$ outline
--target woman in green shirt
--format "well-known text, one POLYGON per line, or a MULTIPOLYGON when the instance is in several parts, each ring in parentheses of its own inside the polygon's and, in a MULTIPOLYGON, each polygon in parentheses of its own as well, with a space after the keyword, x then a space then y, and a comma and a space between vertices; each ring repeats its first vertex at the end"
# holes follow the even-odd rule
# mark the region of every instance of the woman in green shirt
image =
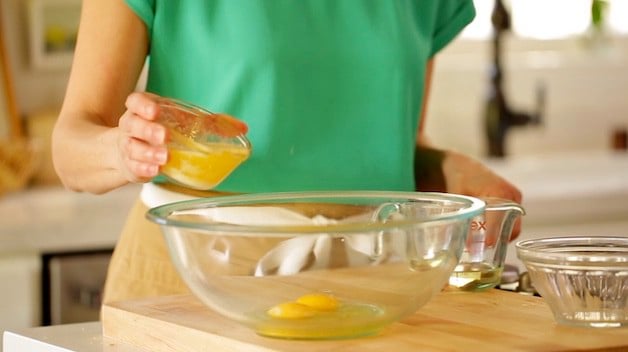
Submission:
MULTIPOLYGON (((248 136, 253 146, 253 155, 215 189, 221 192, 261 192, 346 189, 373 190, 437 190, 476 196, 497 196, 521 201, 518 189, 473 159, 452 151, 438 150, 427 145, 421 129, 435 54, 453 39, 475 16, 472 0, 185 0, 85 0, 73 67, 63 107, 53 135, 53 151, 56 170, 68 189, 102 194, 131 182, 153 181, 167 158, 165 129, 154 121, 159 111, 155 95, 175 98, 237 117, 248 126, 248 136), (133 92, 145 61, 148 65, 147 93, 133 92)), ((109 300, 172 292, 172 279, 140 284, 137 277, 163 277, 169 263, 138 264, 137 272, 128 268, 143 258, 163 257, 159 235, 153 253, 134 235, 126 229, 117 247, 108 283, 109 300), (112 294, 123 286, 146 288, 112 294), (129 276, 127 283, 115 278, 122 274, 129 276)), ((138 205, 133 213, 141 214, 149 204, 138 205)))

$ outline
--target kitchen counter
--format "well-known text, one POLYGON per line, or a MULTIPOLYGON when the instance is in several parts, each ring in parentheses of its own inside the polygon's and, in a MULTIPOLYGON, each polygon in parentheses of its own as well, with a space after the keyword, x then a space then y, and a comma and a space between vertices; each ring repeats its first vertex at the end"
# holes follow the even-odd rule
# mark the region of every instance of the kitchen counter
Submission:
POLYGON ((408 318, 387 328, 379 335, 354 339, 323 341, 296 341, 265 338, 215 313, 191 296, 181 295, 115 303, 106 307, 109 311, 103 317, 103 323, 96 322, 35 328, 4 332, 4 352, 28 351, 41 352, 119 352, 228 350, 251 351, 400 351, 628 351, 628 328, 595 329, 564 326, 555 323, 547 305, 541 298, 497 290, 475 293, 445 290, 408 318), (107 337, 103 337, 103 325, 107 337))
MULTIPOLYGON (((37 321, 38 308, 34 305, 38 300, 37 295, 29 292, 39 292, 37 281, 26 264, 36 267, 38 263, 37 256, 41 253, 65 252, 112 248, 115 244, 127 213, 141 189, 141 185, 129 185, 118 190, 102 195, 95 195, 71 192, 59 187, 46 187, 34 188, 0 197, 0 258, 11 265, 3 271, 12 275, 1 279, 5 284, 5 296, 0 295, 7 309, 0 311, 0 328, 16 331, 37 321), (16 270, 28 271, 21 280, 22 286, 16 284, 16 270), (8 324, 2 325, 2 317, 6 318, 8 324), (27 297, 24 302, 16 299, 27 297)), ((550 236, 577 235, 609 235, 628 236, 628 153, 590 152, 511 157, 497 160, 486 160, 489 166, 521 188, 524 194, 524 203, 527 213, 523 220, 523 229, 520 239, 550 236)), ((506 261, 517 265, 521 271, 525 270, 517 259, 513 242, 508 249, 506 261)), ((49 331, 56 335, 57 329, 70 329, 73 334, 78 326, 39 328, 42 333, 49 331)))
POLYGON ((628 211, 628 152, 589 151, 585 152, 558 153, 530 156, 507 157, 503 159, 488 159, 484 160, 489 167, 519 187, 523 194, 523 204, 527 209, 526 224, 531 226, 552 225, 567 223, 582 223, 588 220, 596 221, 603 220, 628 220, 625 215, 628 211))
MULTIPOLYGON (((519 187, 523 194, 523 205, 527 214, 522 218, 522 231, 518 240, 546 237, 575 236, 628 236, 628 168, 628 152, 597 151, 575 152, 509 157, 502 159, 488 159, 484 160, 489 167, 519 187)), ((521 272, 526 269, 516 256, 515 240, 509 245, 505 262, 515 265, 521 272)))
POLYGON ((141 189, 141 185, 132 184, 102 195, 73 192, 58 186, 35 188, 5 195, 0 198, 0 212, 2 219, 0 223, 0 254, 23 252, 43 253, 48 252, 61 252, 113 248, 130 208, 141 189))
POLYGON ((101 332, 102 328, 99 322, 81 323, 32 328, 4 332, 3 341, 3 352, 22 352, 24 351, 33 352, 145 352, 146 350, 123 344, 112 342, 104 339, 101 332))
MULTIPOLYGON (((60 279, 72 281, 72 289, 84 286, 103 276, 106 269, 105 254, 115 246, 129 210, 141 189, 140 185, 132 184, 102 195, 72 192, 60 186, 40 186, 2 195, 0 199, 0 330, 24 328, 41 325, 54 308, 45 295, 51 293, 53 286, 65 290, 67 286, 61 286, 60 279), (79 255, 88 253, 90 257, 82 256, 85 265, 90 265, 89 280, 78 280, 76 275, 72 275, 67 264, 79 255), (44 276, 49 274, 50 281, 44 281, 44 276), (95 267, 93 257, 101 264, 95 267), (50 266, 55 261, 54 274, 50 266)), ((90 316, 75 321, 98 319, 98 309, 90 311, 90 316)), ((61 312, 59 300, 55 300, 55 312, 61 312)), ((63 307, 70 306, 64 300, 63 307)), ((64 317, 67 311, 64 307, 64 317)))

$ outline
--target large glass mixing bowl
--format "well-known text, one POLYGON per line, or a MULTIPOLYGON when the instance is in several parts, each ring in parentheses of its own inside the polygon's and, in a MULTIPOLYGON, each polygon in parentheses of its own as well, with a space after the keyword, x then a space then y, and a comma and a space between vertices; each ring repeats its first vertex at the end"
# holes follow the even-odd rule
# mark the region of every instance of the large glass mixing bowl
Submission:
POLYGON ((296 339, 321 339, 344 338, 376 334, 384 327, 417 311, 445 286, 461 255, 472 218, 483 212, 486 203, 478 199, 454 194, 401 192, 353 191, 349 192, 311 192, 240 195, 199 199, 169 204, 150 209, 146 218, 160 225, 174 263, 179 273, 192 292, 210 308, 253 329, 260 335, 296 339))

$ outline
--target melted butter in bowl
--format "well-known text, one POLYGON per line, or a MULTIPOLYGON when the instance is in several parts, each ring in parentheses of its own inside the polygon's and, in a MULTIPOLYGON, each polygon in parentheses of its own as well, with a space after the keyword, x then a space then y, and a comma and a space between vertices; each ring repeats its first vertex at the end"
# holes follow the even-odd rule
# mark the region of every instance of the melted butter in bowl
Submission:
POLYGON ((251 144, 243 134, 233 134, 235 127, 227 128, 236 120, 228 115, 215 114, 194 106, 185 103, 167 100, 168 102, 161 105, 159 122, 168 128, 169 135, 168 152, 168 161, 161 169, 161 173, 171 181, 182 186, 199 190, 209 190, 215 187, 248 158, 251 152, 251 144))

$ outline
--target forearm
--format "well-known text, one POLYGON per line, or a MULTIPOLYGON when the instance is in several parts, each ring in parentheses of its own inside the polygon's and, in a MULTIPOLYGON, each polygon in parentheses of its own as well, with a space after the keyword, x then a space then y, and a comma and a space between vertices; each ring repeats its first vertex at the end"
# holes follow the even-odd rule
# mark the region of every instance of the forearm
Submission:
POLYGON ((423 132, 425 123, 425 119, 430 92, 432 76, 435 63, 434 57, 427 62, 425 71, 423 103, 421 107, 419 118, 419 128, 417 132, 417 143, 415 147, 414 166, 415 188, 418 191, 425 191, 446 192, 446 184, 442 166, 445 155, 444 151, 431 147, 428 142, 423 132))
POLYGON ((128 183, 119 168, 119 163, 117 159, 117 129, 92 123, 92 119, 61 116, 53 132, 53 140, 52 147, 55 170, 65 187, 74 191, 83 191, 98 194, 102 194, 128 183))
POLYGON ((417 191, 426 191, 445 192, 447 188, 442 166, 445 156, 445 152, 422 144, 415 146, 414 168, 415 182, 415 187, 417 191))
POLYGON ((495 173, 480 161, 466 155, 453 150, 440 150, 423 143, 417 144, 414 164, 416 185, 417 191, 434 191, 461 194, 479 197, 490 196, 508 199, 521 203, 522 197, 520 190, 508 181, 495 173))
POLYGON ((68 189, 96 193, 104 193, 130 182, 139 181, 124 168, 121 158, 122 151, 120 145, 125 139, 125 134, 120 132, 119 122, 126 111, 125 101, 134 88, 145 60, 148 46, 148 38, 145 25, 128 7, 122 0, 84 0, 82 4, 81 20, 78 37, 73 59, 73 64, 61 113, 56 122, 52 140, 53 158, 55 169, 61 180, 68 189))

